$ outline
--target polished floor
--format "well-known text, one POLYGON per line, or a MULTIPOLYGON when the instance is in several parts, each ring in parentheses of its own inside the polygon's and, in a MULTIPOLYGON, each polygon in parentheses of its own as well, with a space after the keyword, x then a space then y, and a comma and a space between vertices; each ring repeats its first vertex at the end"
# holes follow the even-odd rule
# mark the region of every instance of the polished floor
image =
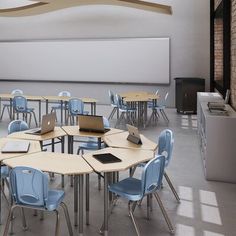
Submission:
MULTIPOLYGON (((173 182, 181 198, 181 204, 178 204, 164 181, 164 187, 160 193, 161 198, 172 222, 175 228, 175 235, 182 236, 236 236, 236 184, 231 184, 218 182, 206 181, 204 176, 197 136, 197 123, 195 115, 178 115, 174 109, 167 109, 167 114, 170 120, 168 125, 161 117, 156 126, 149 126, 139 131, 155 142, 160 131, 166 128, 170 128, 174 133, 175 142, 174 143, 173 158, 167 171, 173 182)), ((157 235, 163 236, 170 235, 166 224, 159 208, 153 198, 153 210, 151 214, 151 220, 146 220, 146 201, 143 201, 141 207, 137 207, 135 211, 135 216, 142 235, 152 236, 157 235)), ((54 235, 55 217, 54 213, 46 213, 44 220, 40 220, 40 217, 34 216, 32 210, 27 210, 26 213, 29 230, 24 232, 21 227, 21 219, 20 215, 17 211, 14 221, 14 232, 16 236, 42 235, 49 236, 54 235)), ((90 214, 90 226, 84 225, 84 235, 99 235, 99 229, 103 220, 103 191, 98 191, 97 186, 97 176, 92 174, 90 180, 90 201, 91 205, 90 214)), ((109 220, 109 235, 116 236, 126 236, 136 235, 127 210, 127 201, 119 200, 109 220)), ((65 189, 66 194, 65 201, 68 205, 71 219, 73 223, 73 189, 70 185, 67 177, 65 189)), ((2 210, 2 224, 0 227, 0 235, 2 235, 8 211, 6 203, 2 198, 3 205, 2 210)), ((7 133, 8 118, 6 113, 3 120, 0 124, 0 137, 4 137, 7 133)), ((96 113, 107 116, 111 110, 110 106, 98 105, 96 113)), ((69 234, 62 213, 61 218, 60 235, 64 236, 69 234)), ((55 180, 49 183, 53 187, 60 188, 60 176, 56 176, 55 180)), ((121 178, 128 176, 128 171, 120 174, 121 178)), ((73 227, 74 235, 78 235, 78 228, 73 227)), ((114 118, 111 123, 112 127, 116 121, 114 118)), ((141 173, 137 170, 136 174, 137 176, 141 173)))

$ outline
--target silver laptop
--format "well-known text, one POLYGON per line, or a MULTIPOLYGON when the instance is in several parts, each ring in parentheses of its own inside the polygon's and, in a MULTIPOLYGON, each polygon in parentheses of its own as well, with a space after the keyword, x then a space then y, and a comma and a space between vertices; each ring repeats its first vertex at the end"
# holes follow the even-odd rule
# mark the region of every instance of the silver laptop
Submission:
POLYGON ((102 116, 86 115, 78 115, 79 130, 82 131, 89 132, 104 133, 110 130, 104 127, 103 118, 102 116))
POLYGON ((137 127, 127 124, 127 126, 126 124, 129 134, 127 138, 127 140, 128 140, 136 144, 142 144, 141 138, 137 127))
POLYGON ((56 113, 52 113, 44 115, 43 115, 42 119, 42 123, 41 128, 39 128, 28 130, 24 133, 29 134, 42 135, 49 132, 53 131, 55 127, 56 117, 56 113))
POLYGON ((29 141, 9 141, 2 147, 1 152, 4 153, 27 153, 29 149, 30 143, 29 141))

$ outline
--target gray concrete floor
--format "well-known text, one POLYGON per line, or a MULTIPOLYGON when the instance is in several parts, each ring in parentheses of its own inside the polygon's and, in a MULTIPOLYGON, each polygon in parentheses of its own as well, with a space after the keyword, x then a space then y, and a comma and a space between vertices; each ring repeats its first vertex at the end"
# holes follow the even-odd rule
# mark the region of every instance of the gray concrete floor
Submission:
MULTIPOLYGON (((167 171, 173 182, 181 198, 181 204, 177 203, 169 188, 164 181, 164 187, 160 194, 162 200, 176 231, 175 235, 182 236, 236 236, 236 184, 206 181, 204 176, 197 136, 197 123, 195 115, 178 115, 174 109, 167 109, 167 113, 170 120, 168 125, 161 117, 156 126, 149 126, 139 131, 153 141, 157 141, 158 134, 165 128, 170 128, 174 133, 175 142, 174 143, 173 158, 169 166, 167 171)), ((151 220, 146 220, 146 201, 143 201, 142 206, 135 209, 135 216, 142 235, 158 235, 162 236, 169 235, 168 229, 160 210, 153 198, 153 211, 151 215, 151 220)), ((46 213, 43 221, 33 215, 32 210, 27 210, 26 213, 29 230, 24 232, 21 227, 21 219, 20 215, 17 211, 14 221, 14 233, 19 236, 38 235, 54 235, 55 217, 53 213, 46 213)), ((90 178, 90 201, 91 205, 90 214, 90 226, 84 225, 84 235, 99 235, 99 229, 103 220, 103 191, 98 191, 97 186, 97 176, 93 173, 90 178)), ((109 235, 116 236, 136 235, 127 211, 127 201, 120 199, 117 204, 109 220, 109 235)), ((65 189, 66 194, 65 201, 68 205, 71 219, 73 223, 73 189, 70 185, 67 177, 65 189)), ((3 120, 0 124, 0 137, 7 136, 7 126, 9 121, 6 113, 3 120)), ((2 212, 2 224, 0 227, 0 235, 2 235, 8 211, 6 203, 2 198, 3 203, 2 212)), ((110 106, 99 105, 97 108, 97 114, 108 116, 111 110, 110 106)), ((60 235, 68 235, 63 213, 61 217, 60 235)), ((53 187, 60 188, 60 176, 56 176, 55 180, 49 183, 53 187)), ((128 176, 128 171, 120 174, 121 178, 128 176)), ((72 227, 76 236, 78 233, 78 228, 72 227)), ((114 126, 116 119, 111 120, 111 126, 114 126)), ((136 172, 136 176, 140 175, 140 170, 136 172)))

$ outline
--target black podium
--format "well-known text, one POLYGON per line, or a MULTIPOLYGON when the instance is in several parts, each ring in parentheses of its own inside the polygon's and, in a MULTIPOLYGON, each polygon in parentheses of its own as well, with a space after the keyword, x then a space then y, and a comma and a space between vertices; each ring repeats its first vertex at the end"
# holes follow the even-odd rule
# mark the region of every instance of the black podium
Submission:
POLYGON ((205 90, 205 80, 201 78, 190 78, 184 77, 186 78, 175 78, 176 86, 176 104, 177 112, 180 113, 184 114, 191 113, 195 114, 197 111, 197 92, 204 92, 205 90))

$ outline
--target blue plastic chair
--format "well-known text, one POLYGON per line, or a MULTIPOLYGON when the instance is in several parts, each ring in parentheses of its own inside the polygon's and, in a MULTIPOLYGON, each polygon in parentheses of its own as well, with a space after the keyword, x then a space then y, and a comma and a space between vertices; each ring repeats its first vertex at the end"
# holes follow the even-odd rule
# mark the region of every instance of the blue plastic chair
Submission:
MULTIPOLYGON (((65 113, 68 109, 68 104, 66 103, 62 105, 60 102, 56 102, 56 105, 52 106, 51 109, 51 113, 54 112, 56 112, 58 110, 65 110, 65 113)), ((68 91, 62 91, 58 93, 58 96, 61 97, 71 97, 71 93, 68 91)))
POLYGON ((116 94, 117 105, 119 110, 119 118, 116 123, 115 127, 120 124, 121 120, 125 120, 126 125, 128 123, 132 123, 130 124, 134 125, 134 121, 135 113, 137 109, 134 107, 135 108, 131 107, 127 106, 129 105, 124 104, 121 97, 119 96, 121 95, 116 94))
POLYGON ((36 116, 34 110, 34 108, 29 108, 27 105, 27 99, 25 97, 21 96, 15 96, 13 99, 13 113, 16 113, 17 115, 17 119, 19 119, 19 114, 22 113, 23 115, 23 120, 26 120, 27 122, 27 114, 31 115, 30 116, 29 121, 29 127, 30 127, 32 115, 33 114, 36 126, 38 126, 36 116))
MULTIPOLYGON (((65 195, 64 191, 60 190, 55 190, 49 189, 48 184, 48 180, 47 176, 42 171, 28 167, 19 166, 14 168, 10 171, 10 178, 11 194, 13 198, 14 202, 10 209, 5 227, 3 236, 7 236, 12 215, 15 208, 20 207, 24 214, 24 208, 28 208, 32 209, 50 211, 54 211, 56 215, 56 223, 55 236, 59 236, 59 214, 57 209, 60 205, 62 207, 64 212, 69 233, 70 236, 74 235, 73 234, 71 224, 67 207, 63 201, 65 195)), ((23 213, 23 226, 27 230, 26 220, 23 213)))
POLYGON ((70 123, 74 125, 75 123, 74 118, 78 116, 80 114, 88 115, 89 112, 85 111, 84 110, 84 104, 82 100, 77 98, 73 98, 69 100, 68 105, 68 115, 66 124, 67 123, 68 125, 68 120, 70 117, 70 123))
MULTIPOLYGON (((27 123, 21 120, 13 120, 15 121, 11 121, 8 126, 8 134, 9 134, 20 131, 27 130, 28 128, 28 127, 27 123)), ((9 176, 9 168, 6 166, 1 166, 1 178, 6 184, 8 188, 9 189, 10 189, 8 180, 7 179, 9 176)), ((4 192, 4 185, 2 188, 2 192, 4 197, 7 201, 8 202, 7 198, 4 192)))
MULTIPOLYGON (((98 150, 98 142, 97 138, 90 137, 87 139, 82 141, 86 141, 81 143, 80 142, 77 152, 78 156, 80 153, 81 150, 82 154, 84 154, 84 150, 98 150)), ((105 117, 103 117, 103 120, 104 128, 110 128, 110 125, 108 119, 105 117)), ((101 149, 106 147, 105 146, 104 142, 103 141, 101 144, 101 149)))
POLYGON ((112 107, 113 108, 108 118, 108 120, 112 119, 115 113, 117 112, 117 120, 119 117, 119 111, 118 107, 117 102, 115 99, 115 97, 114 93, 110 90, 108 91, 110 102, 110 104, 112 107))
POLYGON ((172 157, 173 145, 174 143, 173 132, 167 128, 160 133, 158 141, 158 155, 164 155, 166 159, 165 163, 165 167, 164 176, 174 195, 177 201, 180 202, 180 199, 169 177, 166 172, 166 169, 168 166, 172 157))
MULTIPOLYGON (((10 103, 5 103, 2 105, 3 107, 1 115, 0 120, 2 120, 4 113, 4 112, 7 107, 8 114, 10 119, 12 119, 11 115, 12 117, 12 115, 10 111, 11 103, 9 102, 10 103)), ((11 93, 11 94, 16 96, 17 95, 22 95, 23 93, 23 91, 19 89, 14 89, 11 93)))
POLYGON ((27 130, 29 129, 29 127, 27 123, 25 121, 21 120, 14 120, 10 122, 8 126, 8 134, 10 134, 16 132, 27 130))
POLYGON ((150 106, 148 107, 152 109, 152 113, 151 115, 148 123, 150 123, 152 119, 153 120, 157 120, 159 116, 159 111, 165 121, 169 122, 169 120, 165 112, 166 104, 168 97, 169 94, 168 91, 165 95, 164 99, 159 101, 158 102, 157 104, 153 104, 150 106))
POLYGON ((147 163, 144 168, 142 174, 141 179, 138 179, 131 177, 122 180, 122 181, 109 185, 109 191, 121 197, 125 198, 129 200, 128 204, 129 214, 131 218, 135 228, 137 235, 140 235, 140 233, 134 217, 133 213, 138 202, 146 196, 153 194, 155 197, 158 203, 171 233, 173 233, 174 229, 169 218, 160 198, 157 191, 161 188, 162 180, 164 172, 165 164, 165 157, 162 155, 158 155, 147 163))

